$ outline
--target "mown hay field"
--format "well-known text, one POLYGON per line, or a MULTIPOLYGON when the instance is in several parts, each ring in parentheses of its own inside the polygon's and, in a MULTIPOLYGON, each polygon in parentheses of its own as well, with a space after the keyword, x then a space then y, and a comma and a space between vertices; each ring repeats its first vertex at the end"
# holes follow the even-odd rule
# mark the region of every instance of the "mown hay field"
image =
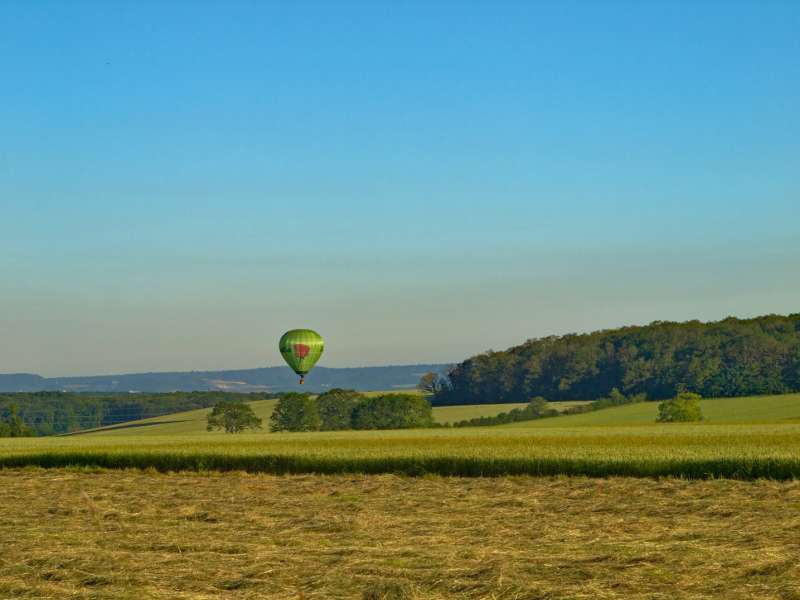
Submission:
POLYGON ((800 600, 800 482, 610 478, 606 479, 509 477, 500 479, 339 475, 251 475, 243 473, 163 474, 135 471, 28 470, 0 470, 0 598, 75 599, 354 599, 417 600, 470 599, 560 599, 697 600, 710 598, 800 600))

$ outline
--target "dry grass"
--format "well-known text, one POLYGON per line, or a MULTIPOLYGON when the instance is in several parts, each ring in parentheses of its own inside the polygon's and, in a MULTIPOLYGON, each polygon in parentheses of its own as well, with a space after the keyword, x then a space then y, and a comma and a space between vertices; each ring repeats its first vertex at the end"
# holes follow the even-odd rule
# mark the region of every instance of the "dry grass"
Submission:
POLYGON ((713 480, 709 481, 509 477, 496 479, 376 476, 277 476, 239 473, 171 474, 137 471, 6 470, 0 472, 0 598, 361 598, 414 599, 659 598, 799 599, 800 591, 800 482, 713 480))

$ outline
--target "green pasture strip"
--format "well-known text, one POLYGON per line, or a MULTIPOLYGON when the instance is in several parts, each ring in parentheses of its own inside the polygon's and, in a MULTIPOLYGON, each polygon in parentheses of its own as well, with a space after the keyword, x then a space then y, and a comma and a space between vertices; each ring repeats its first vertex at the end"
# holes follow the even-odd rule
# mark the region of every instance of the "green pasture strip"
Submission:
MULTIPOLYGON (((84 435, 145 436, 167 436, 206 433, 207 415, 211 412, 211 408, 206 408, 168 414, 136 421, 125 422, 102 428, 77 432, 68 435, 84 435)), ((248 402, 257 416, 263 420, 264 431, 269 432, 269 419, 276 404, 277 399, 268 399, 248 402)), ((226 435, 222 432, 214 432, 207 435, 226 435)))
POLYGON ((435 420, 439 423, 451 423, 481 417, 495 416, 503 412, 507 412, 513 409, 527 406, 523 403, 516 403, 512 404, 463 405, 434 407, 432 412, 435 420))
POLYGON ((122 437, 107 435, 0 440, 0 467, 46 467, 87 466, 109 468, 152 468, 160 471, 207 470, 277 473, 394 473, 410 475, 433 474, 455 476, 557 475, 711 478, 717 477, 741 479, 800 479, 800 424, 744 425, 681 425, 667 424, 635 427, 522 429, 492 427, 461 429, 343 432, 260 435, 256 434, 229 435, 143 436, 122 437))
MULTIPOLYGON (((135 421, 121 423, 103 428, 78 432, 69 435, 107 435, 126 436, 153 435, 181 435, 206 433, 206 417, 212 409, 206 408, 176 413, 135 421)), ((439 423, 449 423, 484 416, 493 416, 512 409, 525 406, 525 404, 485 404, 480 405, 470 405, 433 407, 433 418, 439 423)), ((271 399, 249 402, 257 416, 263 420, 263 429, 261 433, 269 433, 269 419, 278 400, 271 399)), ((556 408, 565 408, 579 403, 572 402, 554 403, 556 408)))
POLYGON ((385 390, 375 390, 360 392, 358 392, 367 397, 375 397, 390 394, 405 394, 422 395, 422 392, 414 386, 400 386, 385 390))
MULTIPOLYGON (((782 395, 760 396, 734 398, 702 399, 701 408, 705 421, 710 424, 765 423, 800 423, 800 394, 786 394, 782 395)), ((567 415, 546 419, 515 423, 503 426, 507 428, 549 428, 601 426, 644 425, 654 423, 658 412, 658 402, 646 402, 603 409, 597 411, 575 415, 567 415)))
POLYGON ((550 402, 549 406, 561 412, 569 408, 582 405, 590 404, 593 401, 589 400, 571 400, 567 401, 558 401, 550 402))

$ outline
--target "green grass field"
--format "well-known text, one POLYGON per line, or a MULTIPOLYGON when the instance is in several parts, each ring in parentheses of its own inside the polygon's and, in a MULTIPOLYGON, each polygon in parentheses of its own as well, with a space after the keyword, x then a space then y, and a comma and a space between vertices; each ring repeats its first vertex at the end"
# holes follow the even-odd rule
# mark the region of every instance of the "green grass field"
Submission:
MULTIPOLYGON (((706 424, 756 424, 800 422, 800 394, 718 399, 705 399, 700 401, 706 424)), ((657 413, 657 402, 647 402, 602 410, 578 415, 567 415, 555 418, 521 422, 500 427, 529 428, 599 427, 654 424, 657 413)), ((149 435, 169 436, 191 434, 226 435, 219 432, 206 434, 206 416, 211 409, 199 409, 120 424, 81 434, 86 435, 144 436, 149 435)), ((483 416, 491 416, 524 406, 524 404, 486 404, 437 407, 433 409, 434 418, 440 423, 451 423, 483 416)), ((255 412, 264 422, 264 433, 268 432, 269 419, 277 400, 261 400, 249 403, 255 412)), ((584 403, 585 401, 551 403, 556 408, 561 410, 584 403)), ((372 395, 383 393, 374 391, 372 395)))
MULTIPOLYGON (((94 430, 90 430, 70 435, 90 436, 102 435, 125 436, 148 436, 152 435, 165 436, 170 436, 190 434, 227 435, 222 432, 206 432, 206 417, 211 411, 210 407, 159 416, 151 418, 128 422, 94 430)), ((265 432, 269 432, 269 419, 278 400, 271 399, 254 401, 248 403, 258 417, 262 418, 265 432)))
POLYGON ((763 477, 783 479, 800 477, 800 424, 766 424, 758 425, 659 425, 612 427, 536 428, 493 427, 460 429, 275 434, 150 436, 120 436, 106 435, 0 440, 0 467, 42 466, 53 467, 81 465, 111 468, 153 468, 161 471, 180 470, 242 470, 252 472, 289 473, 389 473, 488 476, 521 474, 538 475, 729 477, 748 479, 763 477))
MULTIPOLYGON (((705 399, 700 402, 706 424, 766 423, 800 423, 800 394, 716 399, 705 399)), ((505 427, 564 427, 646 425, 654 423, 658 412, 658 402, 647 402, 600 410, 595 412, 576 415, 567 415, 557 418, 515 423, 505 427)))
MULTIPOLYGON (((128 422, 80 433, 82 435, 148 435, 175 435, 206 433, 206 417, 211 409, 206 408, 176 413, 135 421, 128 422)), ((525 406, 525 404, 487 404, 483 405, 471 405, 435 407, 432 412, 437 423, 450 423, 485 416, 492 416, 517 408, 525 406)), ((277 400, 260 400, 248 403, 253 409, 257 416, 263 420, 264 428, 262 432, 269 433, 269 419, 277 400)), ((553 405, 560 410, 586 402, 560 402, 553 405)), ((372 392, 365 395, 374 396, 384 392, 372 392)))
MULTIPOLYGON (((138 467, 162 470, 238 470, 277 473, 387 473, 459 475, 470 476, 527 474, 531 475, 648 476, 714 477, 791 479, 800 477, 800 394, 793 395, 704 401, 708 422, 697 424, 654 424, 656 403, 633 405, 589 413, 493 427, 442 429, 229 435, 196 430, 203 425, 203 411, 192 411, 193 418, 161 417, 162 423, 76 436, 0 440, 0 467, 36 466, 53 467, 81 465, 114 468, 138 467)), ((272 409, 268 400, 256 408, 263 414, 272 409)))

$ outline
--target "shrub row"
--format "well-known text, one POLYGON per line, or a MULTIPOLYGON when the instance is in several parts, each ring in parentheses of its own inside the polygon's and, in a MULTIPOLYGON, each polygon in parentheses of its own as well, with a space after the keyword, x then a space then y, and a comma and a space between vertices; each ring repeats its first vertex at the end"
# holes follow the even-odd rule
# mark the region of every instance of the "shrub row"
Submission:
POLYGON ((541 397, 534 397, 525 407, 519 408, 493 416, 479 417, 454 423, 452 427, 465 427, 499 425, 523 421, 527 421, 569 414, 579 414, 622 405, 647 401, 645 394, 626 396, 614 387, 608 398, 603 398, 584 404, 571 407, 561 412, 550 407, 547 401, 541 397))

